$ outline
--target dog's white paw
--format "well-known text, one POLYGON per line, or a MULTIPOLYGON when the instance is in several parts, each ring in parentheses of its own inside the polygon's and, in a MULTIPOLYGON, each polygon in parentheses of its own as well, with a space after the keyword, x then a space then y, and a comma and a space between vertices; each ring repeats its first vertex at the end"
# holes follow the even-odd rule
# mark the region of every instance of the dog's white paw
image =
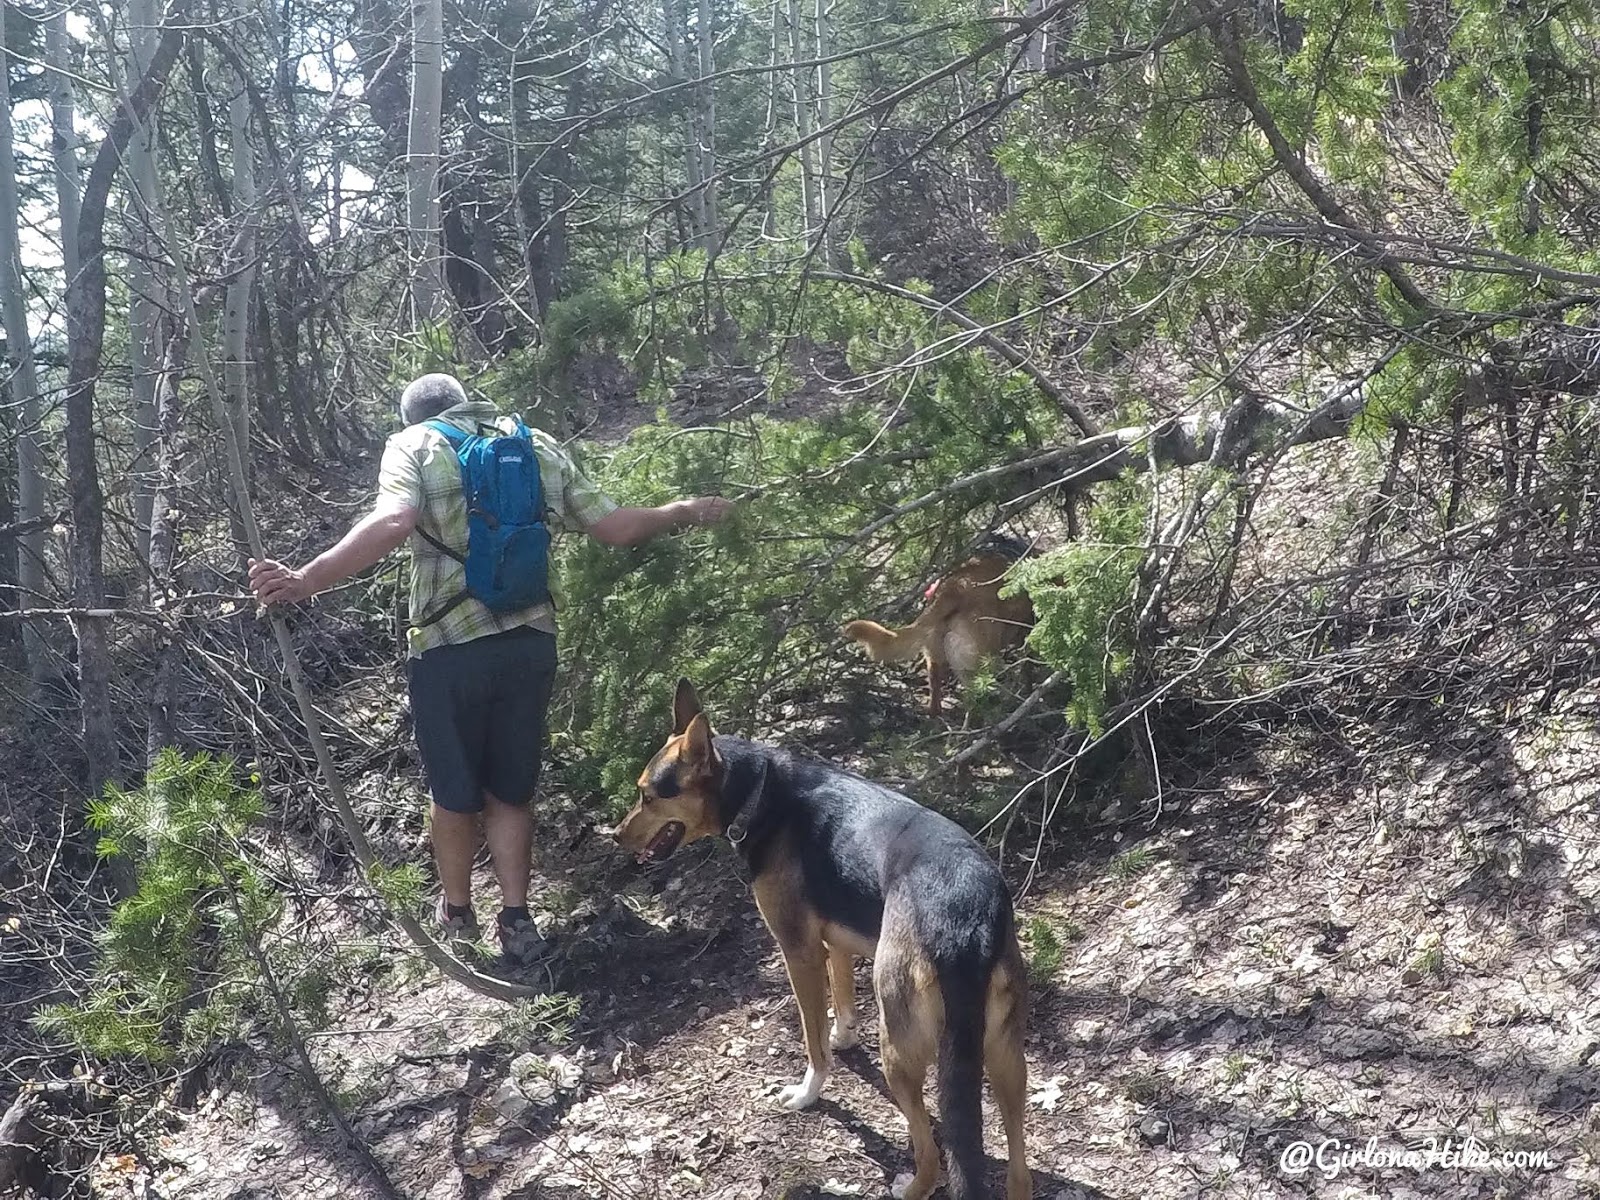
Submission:
POLYGON ((779 1095, 779 1103, 786 1110, 797 1111, 805 1108, 812 1104, 820 1095, 826 1075, 808 1066, 805 1076, 800 1083, 784 1087, 779 1095))
POLYGON ((830 1035, 830 1047, 835 1050, 843 1050, 855 1047, 861 1042, 855 1025, 842 1026, 835 1020, 830 1035))
POLYGON ((894 1200, 904 1200, 905 1196, 915 1181, 915 1176, 911 1173, 903 1173, 896 1176, 891 1186, 890 1193, 894 1200))

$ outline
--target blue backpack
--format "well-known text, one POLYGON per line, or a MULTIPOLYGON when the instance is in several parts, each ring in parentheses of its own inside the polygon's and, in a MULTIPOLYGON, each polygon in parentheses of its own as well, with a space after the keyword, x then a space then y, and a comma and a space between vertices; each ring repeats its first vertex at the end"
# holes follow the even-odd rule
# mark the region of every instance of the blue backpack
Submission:
POLYGON ((486 436, 464 433, 443 420, 427 421, 428 426, 446 438, 457 454, 467 512, 468 544, 465 557, 418 527, 418 532, 437 549, 464 564, 465 589, 420 623, 420 627, 433 624, 470 596, 495 613, 515 612, 551 601, 548 583, 549 530, 545 521, 545 507, 539 463, 529 430, 518 420, 514 434, 486 436))

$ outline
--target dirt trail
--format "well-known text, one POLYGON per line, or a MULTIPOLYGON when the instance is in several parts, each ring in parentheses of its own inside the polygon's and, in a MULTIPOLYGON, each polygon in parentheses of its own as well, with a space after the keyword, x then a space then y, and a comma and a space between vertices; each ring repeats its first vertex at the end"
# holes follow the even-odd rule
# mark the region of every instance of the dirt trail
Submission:
MULTIPOLYGON (((1038 1197, 1561 1196, 1600 1194, 1594 1121, 1600 1000, 1596 1000, 1596 730, 1594 697, 1581 694, 1511 736, 1460 726, 1449 739, 1386 732, 1409 752, 1372 748, 1363 770, 1267 742, 1223 767, 1214 783, 1167 796, 1154 826, 1081 839, 1024 897, 1019 913, 1037 962, 1056 941, 1060 960, 1039 989, 1029 1038, 1031 1151, 1038 1197), (1283 1169, 1297 1142, 1321 1146, 1329 1177, 1283 1169), (1374 1168, 1369 1156, 1432 1148, 1441 1160, 1374 1168), (1501 1164, 1503 1153, 1548 1153, 1549 1169, 1501 1164)), ((860 972, 866 1045, 844 1055, 822 1101, 802 1115, 779 1111, 774 1095, 802 1069, 797 1017, 775 953, 725 847, 700 845, 641 875, 594 838, 543 865, 546 897, 624 885, 615 905, 583 899, 567 924, 582 1015, 570 1044, 542 1045, 494 1005, 445 984, 387 984, 343 1013, 342 1028, 316 1040, 325 1069, 344 1089, 360 1130, 409 1198, 878 1196, 909 1161, 902 1123, 881 1083, 865 967, 860 972)), ((311 1198, 373 1191, 288 1080, 274 1072, 247 1075, 172 1133, 166 1170, 132 1190, 142 1196, 311 1198)), ((990 1109, 990 1152, 1002 1144, 990 1109)))

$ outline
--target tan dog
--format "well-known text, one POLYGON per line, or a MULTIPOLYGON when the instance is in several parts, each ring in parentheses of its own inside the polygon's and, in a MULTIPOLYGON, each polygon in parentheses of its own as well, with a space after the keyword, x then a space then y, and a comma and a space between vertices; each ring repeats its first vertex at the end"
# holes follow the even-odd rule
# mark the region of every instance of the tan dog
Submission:
POLYGON ((1009 1143, 1006 1200, 1030 1200, 1032 1182, 1025 1158, 1026 1065, 1023 1050, 1029 987, 1008 891, 998 869, 979 844, 954 822, 879 784, 826 764, 743 739, 714 735, 692 686, 683 679, 674 700, 674 733, 638 777, 639 800, 614 833, 641 863, 666 858, 681 844, 718 834, 727 836, 747 865, 759 910, 780 947, 800 1013, 808 1065, 803 1081, 785 1088, 778 1099, 785 1108, 802 1109, 817 1099, 831 1067, 831 1050, 856 1044, 852 956, 871 957, 879 1012, 880 1048, 888 1087, 909 1125, 916 1173, 897 1180, 892 1192, 902 1200, 924 1200, 936 1185, 940 1162, 923 1096, 926 1071, 936 1064, 950 1198, 972 1200, 985 1194, 981 1095, 986 1071, 1009 1143), (830 978, 835 1023, 830 1036, 827 1021, 830 978))
POLYGON ((1001 599, 1002 578, 1014 563, 1012 559, 996 553, 978 554, 931 585, 924 594, 929 603, 913 623, 896 631, 871 620, 853 620, 842 626, 842 635, 863 645, 873 662, 905 661, 921 655, 926 662, 929 691, 929 712, 935 716, 942 712, 944 677, 952 671, 963 683, 1005 650, 1021 644, 1034 623, 1034 610, 1026 596, 1001 599))

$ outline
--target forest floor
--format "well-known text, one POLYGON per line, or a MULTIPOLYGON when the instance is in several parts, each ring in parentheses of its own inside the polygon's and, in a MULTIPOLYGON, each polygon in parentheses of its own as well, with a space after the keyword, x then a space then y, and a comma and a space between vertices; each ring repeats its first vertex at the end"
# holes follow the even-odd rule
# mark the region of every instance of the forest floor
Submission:
MULTIPOLYGON (((1573 693, 1544 716, 1438 729, 1350 732, 1343 756, 1277 735, 1241 750, 1128 826, 1098 829, 1051 849, 1018 907, 1042 974, 1029 1032, 1029 1151, 1037 1195, 1050 1200, 1211 1196, 1560 1196, 1600 1194, 1600 1081, 1592 1058, 1600 1048, 1597 792, 1600 729, 1594 693, 1573 693), (1321 1149, 1325 1172, 1287 1170, 1301 1143, 1321 1149), (1374 1167, 1373 1156, 1431 1149, 1435 1159, 1374 1167), (1059 963, 1039 962, 1044 928, 1063 946, 1059 963), (1505 1154, 1545 1155, 1548 1166, 1507 1165, 1505 1154)), ((555 797, 543 816, 540 908, 562 914, 567 964, 558 982, 582 1002, 571 1040, 554 1046, 500 1005, 434 979, 387 976, 314 1042, 320 1065, 350 1107, 358 1131, 408 1198, 879 1196, 910 1163, 904 1128, 879 1071, 868 970, 859 969, 865 1045, 842 1055, 821 1101, 803 1114, 780 1111, 774 1095, 803 1070, 797 1015, 777 956, 725 846, 702 843, 649 870, 637 869, 555 797)), ((374 1193, 373 1185, 288 1072, 254 1063, 173 1125, 159 1165, 119 1163, 135 1196, 312 1198, 374 1193)), ((1003 1143, 988 1108, 990 1154, 1003 1143)))

